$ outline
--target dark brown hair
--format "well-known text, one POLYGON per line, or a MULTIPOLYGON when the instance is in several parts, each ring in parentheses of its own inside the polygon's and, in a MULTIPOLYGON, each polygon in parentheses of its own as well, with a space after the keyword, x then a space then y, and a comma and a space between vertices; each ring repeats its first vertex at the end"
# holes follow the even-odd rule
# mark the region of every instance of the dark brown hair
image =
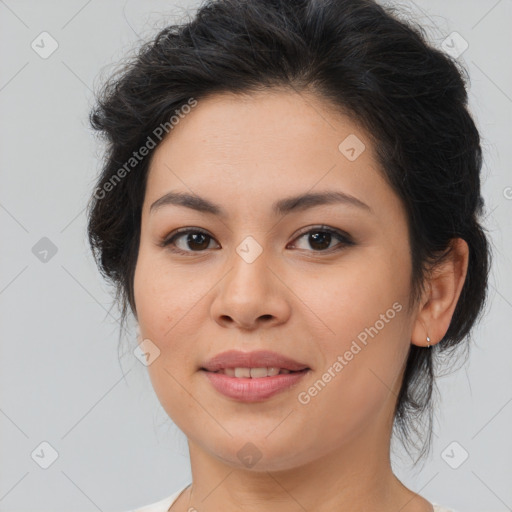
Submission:
POLYGON ((435 382, 434 368, 452 357, 453 349, 468 346, 469 333, 484 307, 491 254, 488 241, 480 221, 484 205, 479 188, 482 157, 479 134, 468 108, 467 73, 458 61, 430 45, 422 27, 401 20, 397 12, 370 0, 214 0, 205 2, 187 23, 168 26, 147 43, 105 83, 90 117, 93 128, 102 134, 107 144, 103 169, 89 205, 88 237, 101 273, 116 286, 116 301, 121 304, 124 323, 129 309, 136 315, 133 291, 133 278, 138 254, 141 214, 150 157, 154 149, 119 180, 112 181, 137 149, 147 144, 148 138, 187 102, 221 92, 246 94, 275 87, 287 87, 297 92, 309 90, 362 125, 372 139, 382 172, 406 207, 412 261, 411 304, 419 298, 427 272, 448 254, 452 239, 460 237, 469 245, 469 266, 462 292, 446 335, 431 349, 411 345, 402 385, 397 401, 394 426, 406 448, 415 435, 422 443, 421 459, 430 447, 432 431, 432 398, 435 382))

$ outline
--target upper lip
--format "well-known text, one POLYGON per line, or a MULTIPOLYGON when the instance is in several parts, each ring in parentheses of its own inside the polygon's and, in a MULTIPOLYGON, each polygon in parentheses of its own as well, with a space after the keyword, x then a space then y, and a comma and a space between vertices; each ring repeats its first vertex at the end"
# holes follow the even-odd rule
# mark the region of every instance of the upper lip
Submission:
POLYGON ((227 368, 251 368, 274 367, 283 369, 287 369, 291 371, 298 371, 309 368, 307 365, 275 352, 264 350, 248 352, 244 352, 236 350, 229 350, 216 355, 204 363, 201 368, 213 372, 227 368))

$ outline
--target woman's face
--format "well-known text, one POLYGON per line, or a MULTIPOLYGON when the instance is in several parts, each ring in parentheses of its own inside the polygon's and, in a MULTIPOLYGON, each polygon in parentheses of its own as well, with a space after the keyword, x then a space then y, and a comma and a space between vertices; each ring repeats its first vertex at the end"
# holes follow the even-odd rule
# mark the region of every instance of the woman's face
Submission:
POLYGON ((141 238, 134 283, 135 303, 144 351, 150 352, 148 371, 162 407, 195 446, 216 459, 238 467, 248 466, 244 454, 258 457, 257 470, 294 468, 355 442, 368 447, 375 443, 386 445, 415 318, 407 309, 410 291, 411 265, 405 212, 395 193, 379 174, 369 138, 351 120, 336 113, 314 96, 281 91, 242 97, 223 93, 197 102, 155 151, 150 167, 142 215, 141 238), (267 349, 304 364, 309 369, 274 395, 227 396, 218 391, 202 368, 211 357, 231 349, 247 352, 267 349), (170 192, 190 195, 216 205, 221 213, 168 202, 151 208, 155 202, 170 192), (340 194, 329 202, 320 200, 282 201, 306 194, 340 194), (189 228, 191 233, 181 233, 169 246, 162 246, 178 229, 189 228))

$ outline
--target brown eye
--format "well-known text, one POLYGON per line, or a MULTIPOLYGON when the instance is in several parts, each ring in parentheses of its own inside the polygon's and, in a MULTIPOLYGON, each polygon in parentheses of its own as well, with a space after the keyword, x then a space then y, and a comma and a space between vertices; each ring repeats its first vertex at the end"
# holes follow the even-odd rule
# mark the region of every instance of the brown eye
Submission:
POLYGON ((308 241, 314 249, 318 249, 320 250, 329 248, 332 238, 332 234, 325 232, 310 232, 309 235, 308 241))
POLYGON ((162 242, 160 246, 169 247, 172 251, 184 253, 189 252, 202 252, 207 249, 208 249, 213 238, 204 231, 195 229, 187 229, 177 232, 162 242))
MULTIPOLYGON (((314 252, 327 252, 331 249, 337 250, 347 246, 355 245, 354 243, 348 235, 337 230, 325 227, 327 228, 321 228, 311 229, 299 236, 296 240, 305 239, 308 246, 313 248, 314 252), (340 242, 331 247, 331 243, 336 239, 340 242)), ((294 247, 297 247, 294 242, 294 247)))
MULTIPOLYGON (((185 254, 205 252, 211 248, 210 243, 215 240, 205 231, 198 229, 185 228, 174 232, 159 244, 163 247, 166 247, 173 252, 178 253, 185 254)), ((327 227, 318 227, 305 232, 294 240, 305 239, 308 246, 304 249, 314 252, 333 252, 349 246, 355 245, 350 236, 343 232, 327 227), (337 244, 333 243, 337 240, 337 244)), ((296 248, 296 243, 293 243, 291 247, 296 248)))

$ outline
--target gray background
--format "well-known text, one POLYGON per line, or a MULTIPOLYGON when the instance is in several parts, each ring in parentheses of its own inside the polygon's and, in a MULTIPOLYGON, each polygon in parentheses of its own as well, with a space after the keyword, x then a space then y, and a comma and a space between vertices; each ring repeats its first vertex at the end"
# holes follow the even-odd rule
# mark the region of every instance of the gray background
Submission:
MULTIPOLYGON (((118 359, 117 343, 118 311, 111 307, 111 292, 96 270, 86 242, 84 209, 100 165, 101 150, 88 127, 87 116, 93 100, 93 92, 119 59, 170 21, 179 21, 197 2, 122 0, 58 1, 0 0, 0 70, 1 152, 0 224, 2 232, 0 278, 1 334, 0 381, 0 511, 123 511, 158 500, 191 481, 186 439, 163 411, 152 389, 145 367, 128 351, 118 359), (45 60, 30 45, 45 30, 58 42, 58 49, 45 60), (41 443, 47 441, 59 456, 46 470, 39 465, 50 461, 51 449, 41 443), (41 238, 48 237, 58 252, 41 252, 49 243, 41 238)), ((425 26, 437 46, 455 30, 470 44, 461 57, 471 75, 470 104, 482 134, 485 154, 484 192, 487 203, 486 225, 493 238, 495 258, 491 279, 488 313, 476 330, 469 362, 456 373, 438 381, 442 402, 436 416, 434 453, 424 466, 412 471, 399 451, 394 458, 396 472, 405 484, 429 499, 464 512, 495 512, 512 510, 512 371, 512 350, 508 320, 512 313, 510 217, 512 213, 512 130, 512 68, 510 59, 512 0, 434 1, 420 0, 398 4, 425 26), (463 448, 470 457, 455 470, 445 461, 460 459, 463 448), (445 449, 455 440, 455 451, 445 449)))

